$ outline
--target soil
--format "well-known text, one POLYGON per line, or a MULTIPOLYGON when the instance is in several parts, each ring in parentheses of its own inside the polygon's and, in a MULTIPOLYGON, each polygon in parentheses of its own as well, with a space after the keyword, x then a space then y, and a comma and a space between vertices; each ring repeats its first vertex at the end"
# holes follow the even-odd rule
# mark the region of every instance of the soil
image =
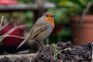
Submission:
POLYGON ((91 43, 84 45, 80 45, 76 46, 74 45, 70 42, 66 42, 66 43, 63 42, 59 42, 56 47, 56 50, 55 47, 53 45, 47 46, 43 48, 37 56, 38 57, 34 58, 32 62, 91 62, 92 58, 92 52, 91 43), (56 58, 55 56, 56 54, 56 58))
MULTIPOLYGON (((65 42, 67 43, 63 42, 59 42, 59 43, 53 45, 52 43, 52 45, 48 45, 44 47, 40 50, 35 58, 33 58, 31 62, 91 62, 92 58, 92 48, 91 43, 89 43, 85 45, 80 45, 76 46, 74 45, 70 42, 65 42)), ((2 59, 1 57, 0 62, 2 61, 3 62, 30 62, 29 58, 28 60, 27 57, 23 58, 22 56, 22 59, 17 60, 13 61, 10 61, 12 60, 7 57, 3 58, 2 59)))

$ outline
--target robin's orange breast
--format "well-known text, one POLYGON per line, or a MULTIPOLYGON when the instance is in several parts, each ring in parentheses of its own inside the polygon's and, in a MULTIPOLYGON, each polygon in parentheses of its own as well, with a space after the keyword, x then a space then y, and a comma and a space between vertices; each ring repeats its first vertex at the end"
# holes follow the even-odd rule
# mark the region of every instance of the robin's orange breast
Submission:
POLYGON ((46 17, 44 18, 45 20, 46 21, 51 24, 52 28, 56 27, 55 26, 54 22, 54 18, 50 17, 46 17))

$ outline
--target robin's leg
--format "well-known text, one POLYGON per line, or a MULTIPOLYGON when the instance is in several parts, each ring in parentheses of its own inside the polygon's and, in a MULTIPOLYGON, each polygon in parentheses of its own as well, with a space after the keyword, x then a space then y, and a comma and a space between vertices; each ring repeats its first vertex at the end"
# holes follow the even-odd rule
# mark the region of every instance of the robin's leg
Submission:
POLYGON ((45 40, 36 40, 39 45, 41 48, 42 49, 45 45, 45 40))

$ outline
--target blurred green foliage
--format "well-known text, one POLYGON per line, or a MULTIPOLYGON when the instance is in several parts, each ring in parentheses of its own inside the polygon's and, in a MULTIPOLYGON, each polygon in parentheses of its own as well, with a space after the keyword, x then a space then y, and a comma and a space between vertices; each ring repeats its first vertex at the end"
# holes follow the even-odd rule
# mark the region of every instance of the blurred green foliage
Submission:
POLYGON ((27 24, 29 29, 32 27, 33 23, 34 19, 33 21, 33 16, 34 16, 32 11, 27 11, 23 12, 9 12, 3 13, 5 12, 0 13, 0 17, 2 17, 3 14, 5 18, 9 21, 16 20, 21 21, 26 24, 27 24))
POLYGON ((33 1, 31 0, 18 0, 19 3, 31 3, 33 1))
POLYGON ((72 15, 76 15, 82 13, 83 10, 88 2, 91 1, 92 3, 92 0, 48 0, 55 3, 56 5, 56 9, 60 9, 65 8, 66 12, 65 13, 72 15))

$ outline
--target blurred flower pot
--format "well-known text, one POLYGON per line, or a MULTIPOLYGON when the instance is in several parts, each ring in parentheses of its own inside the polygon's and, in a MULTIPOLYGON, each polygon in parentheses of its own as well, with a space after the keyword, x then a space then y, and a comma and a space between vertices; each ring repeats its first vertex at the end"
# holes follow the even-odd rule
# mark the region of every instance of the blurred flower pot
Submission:
POLYGON ((80 18, 80 16, 78 16, 72 17, 72 26, 73 36, 72 40, 73 44, 78 45, 84 44, 88 43, 93 42, 93 15, 88 15, 84 16, 84 18, 82 24, 80 25, 80 29, 79 27, 79 23, 78 22, 80 18))
POLYGON ((18 1, 16 0, 0 0, 0 5, 8 5, 13 4, 13 5, 18 3, 18 1))

